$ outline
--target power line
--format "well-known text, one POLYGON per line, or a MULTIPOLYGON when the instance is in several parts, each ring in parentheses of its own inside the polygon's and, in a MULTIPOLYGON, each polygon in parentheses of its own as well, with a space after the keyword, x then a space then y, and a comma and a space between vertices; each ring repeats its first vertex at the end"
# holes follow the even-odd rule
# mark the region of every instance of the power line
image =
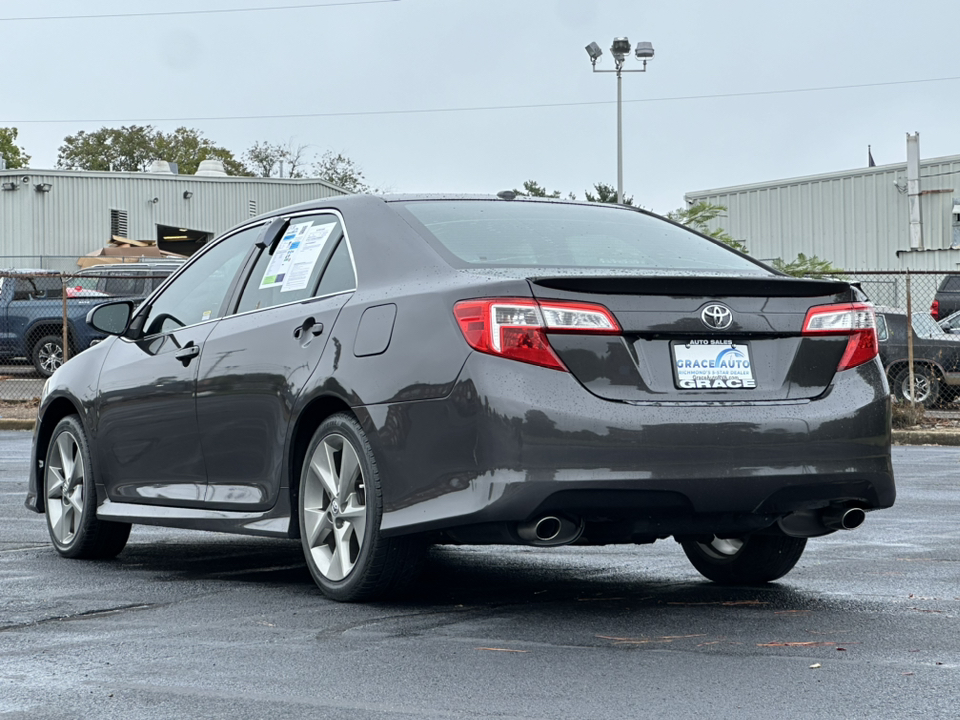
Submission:
POLYGON ((49 16, 15 17, 0 18, 0 22, 95 19, 149 17, 239 13, 262 12, 330 7, 378 4, 400 2, 400 0, 345 0, 338 2, 318 3, 298 5, 272 6, 260 7, 173 11, 163 11, 147 12, 49 16))
MULTIPOLYGON (((509 105, 367 111, 353 111, 314 113, 299 113, 149 118, 142 117, 126 118, 94 118, 63 120, 47 119, 0 119, 0 123, 12 125, 39 124, 64 124, 146 122, 152 123, 282 119, 328 118, 366 116, 451 113, 594 106, 615 104, 615 100, 509 105)), ((942 82, 960 80, 960 76, 832 86, 744 92, 646 98, 622 101, 626 103, 650 103, 793 94, 942 82)))

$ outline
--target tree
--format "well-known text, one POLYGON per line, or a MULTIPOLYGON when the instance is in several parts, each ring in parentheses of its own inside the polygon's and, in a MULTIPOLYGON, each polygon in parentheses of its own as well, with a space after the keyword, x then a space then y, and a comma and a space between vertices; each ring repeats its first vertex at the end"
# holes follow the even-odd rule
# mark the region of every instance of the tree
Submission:
MULTIPOLYGON (((588 190, 585 194, 587 201, 602 203, 617 204, 617 190, 613 186, 603 183, 594 184, 595 195, 588 190)), ((623 204, 629 206, 633 206, 633 197, 624 195, 623 204)))
POLYGON ((686 208, 681 208, 667 213, 667 218, 714 238, 741 252, 747 254, 748 250, 745 244, 733 238, 723 228, 718 227, 711 231, 709 227, 709 223, 719 217, 724 217, 727 210, 726 206, 710 204, 704 201, 700 201, 686 208))
POLYGON ((549 192, 533 180, 528 180, 523 183, 524 190, 513 190, 519 196, 530 197, 553 198, 559 198, 561 193, 558 191, 549 192))
POLYGON ((303 169, 306 163, 305 156, 308 145, 295 145, 292 140, 284 146, 266 141, 258 141, 244 152, 242 157, 251 168, 255 176, 272 178, 275 174, 280 177, 300 178, 305 177, 303 169))
POLYGON ((339 153, 335 154, 329 150, 322 154, 320 160, 313 163, 313 175, 318 178, 348 191, 357 193, 376 192, 366 183, 363 171, 353 160, 339 153))
POLYGON ((59 149, 57 166, 66 169, 145 172, 153 160, 160 159, 177 163, 181 174, 194 174, 203 159, 218 159, 223 161, 226 172, 232 175, 250 175, 249 171, 225 148, 219 146, 197 129, 182 127, 166 134, 149 125, 143 126, 132 125, 115 128, 104 127, 91 133, 80 131, 75 135, 67 136, 59 149))
POLYGON ((16 144, 18 133, 18 129, 14 127, 0 127, 0 156, 5 162, 7 169, 14 169, 28 166, 31 158, 24 149, 16 144))
POLYGON ((118 128, 105 127, 93 132, 80 131, 75 135, 67 136, 58 151, 57 167, 65 169, 101 171, 145 171, 156 155, 154 151, 154 139, 156 132, 152 126, 142 126, 132 125, 118 128))
POLYGON ((209 159, 221 160, 228 175, 237 176, 250 176, 250 172, 242 162, 236 159, 231 151, 218 145, 212 140, 205 137, 201 131, 192 128, 180 127, 170 133, 155 132, 153 148, 154 152, 153 159, 160 159, 177 163, 179 174, 195 174, 201 161, 209 159))
POLYGON ((785 262, 780 258, 773 260, 771 264, 774 268, 786 274, 798 277, 821 278, 827 276, 840 279, 844 277, 841 269, 836 267, 829 261, 821 259, 814 255, 808 257, 802 253, 798 253, 797 258, 789 263, 785 262))

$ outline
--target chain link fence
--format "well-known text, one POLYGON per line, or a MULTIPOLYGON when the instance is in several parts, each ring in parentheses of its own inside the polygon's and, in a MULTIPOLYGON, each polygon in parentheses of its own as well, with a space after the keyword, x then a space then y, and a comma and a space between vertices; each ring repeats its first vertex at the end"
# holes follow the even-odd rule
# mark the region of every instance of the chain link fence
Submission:
POLYGON ((118 298, 141 300, 151 293, 179 264, 117 264, 77 270, 74 256, 72 269, 67 272, 40 269, 0 271, 0 417, 19 419, 33 412, 44 382, 57 368, 72 357, 104 339, 104 334, 97 331, 86 322, 88 312, 98 305, 118 298))
MULTIPOLYGON (((176 263, 126 263, 76 270, 76 257, 39 256, 15 259, 25 266, 30 259, 36 260, 34 269, 0 271, 0 417, 10 417, 12 403, 34 403, 41 393, 43 382, 58 366, 105 337, 86 323, 87 312, 98 304, 116 298, 143 299, 180 265, 176 263), (73 267, 64 268, 68 260, 73 267)), ((895 383, 907 359, 906 342, 901 345, 891 342, 894 317, 906 317, 908 305, 913 311, 915 398, 926 405, 958 406, 954 401, 960 390, 960 315, 941 329, 929 312, 941 285, 950 290, 953 277, 956 281, 956 308, 945 294, 940 297, 939 321, 960 307, 960 273, 849 271, 835 276, 859 286, 883 316, 879 330, 882 358, 890 371, 893 394, 910 399, 910 384, 895 383), (956 346, 956 360, 945 355, 956 346), (951 322, 955 322, 957 334, 952 334, 951 322)), ((15 258, 0 256, 0 265, 15 258)))

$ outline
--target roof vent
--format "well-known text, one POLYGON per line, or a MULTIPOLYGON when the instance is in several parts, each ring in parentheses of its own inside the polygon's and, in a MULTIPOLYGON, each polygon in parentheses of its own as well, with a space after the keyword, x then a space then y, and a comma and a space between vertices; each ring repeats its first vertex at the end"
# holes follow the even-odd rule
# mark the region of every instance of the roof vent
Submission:
POLYGON ((196 176, 211 177, 226 177, 227 175, 222 161, 215 159, 207 159, 200 162, 198 169, 195 174, 196 176))
POLYGON ((157 159, 152 162, 147 171, 148 173, 159 174, 174 174, 172 170, 169 162, 157 159))

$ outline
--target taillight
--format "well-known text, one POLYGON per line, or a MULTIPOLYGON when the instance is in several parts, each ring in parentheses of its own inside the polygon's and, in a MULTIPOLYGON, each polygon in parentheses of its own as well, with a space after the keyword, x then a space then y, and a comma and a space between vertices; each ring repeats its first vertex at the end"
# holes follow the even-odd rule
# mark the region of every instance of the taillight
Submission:
POLYGON ((939 320, 940 318, 939 302, 936 298, 932 302, 930 309, 930 313, 935 320, 939 320))
POLYGON ((803 328, 803 336, 828 335, 849 335, 847 346, 837 368, 840 371, 861 365, 871 360, 878 355, 878 346, 876 332, 876 323, 873 306, 868 303, 847 303, 841 304, 818 306, 808 309, 803 328))
POLYGON ((603 306, 585 303, 550 301, 540 302, 531 299, 513 298, 486 298, 458 302, 454 308, 455 317, 468 344, 477 351, 563 371, 567 369, 549 344, 546 332, 620 334, 620 327, 609 311, 603 306))

